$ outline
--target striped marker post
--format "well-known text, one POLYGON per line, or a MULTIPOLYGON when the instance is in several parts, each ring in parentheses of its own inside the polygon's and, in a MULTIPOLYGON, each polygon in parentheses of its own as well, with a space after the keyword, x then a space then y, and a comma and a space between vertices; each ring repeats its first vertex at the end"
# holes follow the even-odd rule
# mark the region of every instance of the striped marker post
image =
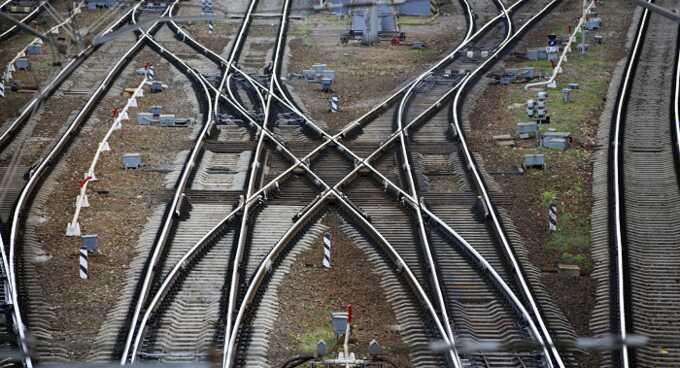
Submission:
POLYGON ((551 201, 548 206, 548 211, 549 231, 553 232, 557 231, 557 208, 556 204, 552 201, 551 201))
POLYGON ((334 95, 330 97, 329 103, 330 111, 334 113, 339 111, 339 97, 336 95, 334 95))
POLYGON ((331 268, 331 233, 327 231, 324 235, 323 240, 324 247, 323 262, 322 262, 324 267, 327 268, 331 268))
POLYGON ((81 246, 80 251, 79 263, 80 273, 80 278, 86 280, 84 279, 88 279, 89 272, 88 269, 88 252, 87 248, 81 246))
POLYGON ((5 88, 4 81, 0 81, 0 97, 5 97, 5 88))

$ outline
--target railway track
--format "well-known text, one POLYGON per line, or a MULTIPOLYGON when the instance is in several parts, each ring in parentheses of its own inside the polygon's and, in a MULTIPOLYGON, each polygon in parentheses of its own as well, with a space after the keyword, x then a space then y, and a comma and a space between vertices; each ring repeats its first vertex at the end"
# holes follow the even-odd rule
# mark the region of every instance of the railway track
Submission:
MULTIPOLYGON (((43 0, 34 7, 34 9, 20 19, 19 20, 20 23, 25 24, 36 18, 42 11, 46 4, 48 4, 48 0, 43 0)), ((7 40, 9 38, 16 33, 20 31, 20 27, 16 25, 12 25, 5 29, 0 30, 0 42, 7 40)), ((0 11, 4 10, 11 1, 7 1, 0 5, 0 11)), ((3 22, 10 23, 3 19, 3 22)))
MULTIPOLYGON (((63 108, 47 113, 41 104, 59 90, 64 90, 62 83, 77 83, 67 78, 75 72, 77 66, 84 65, 96 66, 103 63, 109 65, 111 56, 89 58, 94 50, 88 49, 69 62, 24 108, 17 118, 4 125, 0 143, 2 149, 3 173, 2 219, 5 224, 3 237, 9 235, 9 242, 3 242, 2 250, 4 291, 10 294, 9 299, 14 300, 12 306, 14 317, 15 332, 24 342, 25 326, 30 323, 33 316, 38 326, 44 326, 43 322, 50 319, 50 313, 36 313, 25 321, 20 315, 29 315, 27 301, 36 289, 30 276, 20 280, 20 288, 17 287, 15 262, 18 258, 15 254, 18 233, 17 229, 23 226, 21 214, 30 198, 28 193, 33 191, 24 180, 24 175, 28 174, 30 166, 39 162, 47 166, 48 160, 45 156, 56 156, 65 145, 60 125, 44 123, 49 119, 70 119, 68 106, 74 106, 85 99, 70 100, 68 104, 59 104, 63 108), (21 313, 21 305, 27 306, 21 313), (22 201, 18 200, 23 194, 22 201)), ((104 32, 110 32, 123 23, 130 14, 124 14, 104 32)), ((30 275, 31 266, 18 259, 19 264, 30 275)), ((85 75, 76 73, 77 79, 83 81, 90 80, 85 75)), ((44 303, 36 302, 43 310, 47 307, 44 303)), ((37 171, 33 171, 34 175, 31 179, 38 179, 37 171)), ((32 361, 27 357, 25 363, 30 366, 32 361)), ((19 344, 25 352, 25 343, 19 344)), ((62 98, 64 93, 59 93, 62 98)))
MULTIPOLYGON (((277 249, 281 243, 279 242, 275 248, 274 247, 274 251, 275 253, 277 249)), ((317 204, 313 202, 314 206, 313 205, 312 209, 317 206, 317 204)), ((317 179, 316 182, 318 185, 321 180, 317 179)), ((266 263, 270 257, 269 255, 265 260, 266 263)), ((395 186, 397 191, 399 190, 399 188, 395 186)), ((319 165, 322 166, 328 166, 326 165, 319 165)), ((555 358, 557 359, 558 362, 559 360, 559 358, 555 358)), ((522 362, 519 362, 519 364, 522 364, 522 362)), ((332 166, 330 167, 336 167, 334 166, 330 165, 332 166)), ((284 237, 282 239, 286 237, 284 235, 284 237)), ((384 185, 387 186, 387 184, 384 185)), ((329 170, 332 171, 334 170, 329 170)), ((384 180, 384 177, 383 178, 384 180)))
MULTIPOLYGON (((677 240, 680 236, 680 225, 676 220, 680 212, 680 190, 677 161, 678 122, 677 118, 678 26, 668 19, 644 10, 637 26, 635 37, 620 85, 612 117, 608 166, 609 174, 609 217, 610 289, 612 305, 609 310, 611 330, 623 338, 630 334, 640 334, 650 337, 650 345, 633 350, 624 347, 605 363, 622 367, 639 367, 678 366, 680 351, 677 347, 678 327, 677 315, 680 311, 675 299, 680 292, 676 276, 680 267, 677 240)), ((660 6, 669 6, 671 2, 659 1, 660 6)))
MULTIPOLYGON (((179 66, 200 86, 212 109, 204 113, 204 123, 174 188, 174 197, 158 220, 159 229, 131 300, 135 301, 127 313, 128 326, 118 333, 127 339, 121 351, 122 362, 134 362, 136 358, 182 361, 208 358, 212 349, 223 347, 223 366, 257 364, 267 346, 259 344, 273 315, 263 308, 271 284, 270 270, 284 263, 291 245, 308 243, 322 231, 314 222, 331 201, 366 240, 382 249, 384 268, 403 269, 397 281, 409 287, 398 296, 410 300, 409 313, 426 321, 408 333, 454 343, 454 337, 501 339, 506 342, 529 337, 550 344, 550 336, 501 225, 484 184, 465 145, 456 105, 449 112, 442 108, 455 96, 456 104, 464 87, 534 21, 547 12, 555 2, 544 2, 535 10, 539 12, 516 31, 505 3, 495 3, 503 12, 473 35, 472 9, 466 4, 471 19, 464 44, 478 43, 488 46, 490 57, 457 64, 462 46, 385 102, 334 136, 302 114, 279 80, 280 56, 283 51, 290 3, 284 1, 276 41, 249 40, 241 59, 245 31, 252 20, 247 15, 227 61, 189 38, 186 42, 225 69, 219 84, 213 85, 193 67, 144 32, 135 44, 146 43, 179 66), (437 200, 442 194, 425 190, 423 155, 439 150, 442 142, 449 143, 453 132, 468 157, 456 156, 454 167, 472 166, 472 172, 456 172, 461 188, 471 189, 461 196, 443 196, 460 204, 460 208, 427 208, 427 198, 437 200), (470 66, 469 73, 450 79, 432 89, 425 89, 412 100, 413 93, 439 77, 446 67, 470 66), (490 226, 473 219, 468 205, 481 193, 495 223, 490 226), (274 46, 269 87, 244 72, 259 73, 264 48, 274 46), (213 114, 226 110, 245 121, 241 126, 229 125, 213 130, 213 114), (235 138, 238 143, 250 142, 235 152, 204 151, 205 147, 220 147, 235 138), (449 220, 470 234, 471 242, 448 224, 449 220), (298 121, 286 129, 282 123, 292 114, 298 121), (475 290, 465 297, 458 298, 459 288, 475 290), (478 239, 471 236, 485 229, 489 236, 478 239), (394 223, 402 221, 404 231, 393 231, 394 223), (235 164, 244 169, 235 173, 225 170, 235 164), (424 153, 411 151, 411 138, 424 153), (497 31, 505 29, 506 39, 497 39, 497 31), (467 209, 470 215, 459 216, 457 209, 467 209), (466 267, 460 282, 457 267, 466 267), (425 227, 436 223, 435 232, 425 227), (371 178, 358 174, 365 170, 371 178)), ((476 354, 460 356, 455 350, 443 357, 421 350, 414 359, 439 367, 444 360, 454 366, 564 366, 556 350, 545 349, 540 357, 530 354, 476 354)), ((538 2, 523 0, 517 6, 538 2)), ((10 261, 15 246, 10 244, 10 261)))
MULTIPOLYGON (((3 247, 4 270, 7 270, 7 283, 12 296, 19 295, 24 304, 23 313, 34 319, 37 326, 36 331, 49 327, 52 316, 47 305, 40 302, 40 295, 29 303, 25 302, 39 292, 39 287, 31 276, 21 277, 20 282, 16 281, 17 264, 21 266, 22 275, 31 271, 31 261, 23 261, 24 254, 18 244, 21 240, 29 243, 35 241, 33 233, 22 238, 22 232, 25 227, 31 228, 34 224, 25 224, 26 213, 40 182, 45 178, 61 155, 69 146, 72 139, 114 82, 118 75, 145 43, 145 38, 126 40, 124 36, 120 41, 113 41, 107 49, 115 54, 97 54, 88 60, 73 74, 79 77, 75 80, 70 79, 59 81, 54 87, 58 97, 71 94, 64 93, 69 89, 79 91, 82 86, 89 97, 77 97, 76 102, 84 102, 83 106, 77 109, 69 116, 46 116, 42 114, 27 117, 29 130, 33 130, 38 124, 40 119, 51 118, 68 122, 65 126, 55 131, 53 126, 50 134, 55 137, 39 156, 39 160, 33 165, 31 174, 19 194, 12 216, 8 250, 3 247), (104 79, 99 82, 96 88, 91 88, 91 75, 100 72, 105 74, 104 79), (113 59, 114 63, 112 67, 107 67, 113 59), (37 312, 30 309, 37 305, 37 312), (121 46, 127 51, 120 51, 121 46), (35 119, 37 123, 29 123, 35 119)), ((41 352, 39 343, 36 355, 54 359, 63 356, 64 352, 48 347, 41 352)), ((125 21, 142 3, 140 2, 118 20, 109 30, 110 31, 125 21)), ((147 32, 152 34, 159 28, 156 22, 147 32)), ((21 134, 32 135, 22 126, 21 134)), ((79 56, 94 50, 85 50, 79 56)), ((67 115, 71 110, 61 109, 67 115)), ((14 303, 17 314, 19 304, 14 303)), ((50 109, 52 114, 60 109, 50 109)), ((40 102, 45 96, 41 96, 36 101, 40 102)), ((22 155, 14 156, 26 160, 22 155)), ((10 146, 19 140, 14 139, 10 146)), ((26 110, 33 108, 29 106, 26 110)))

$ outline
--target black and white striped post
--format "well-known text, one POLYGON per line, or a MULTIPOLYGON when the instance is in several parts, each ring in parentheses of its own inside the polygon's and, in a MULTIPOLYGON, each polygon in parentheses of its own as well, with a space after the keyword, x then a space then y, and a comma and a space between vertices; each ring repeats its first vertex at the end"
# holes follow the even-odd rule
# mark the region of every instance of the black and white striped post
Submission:
POLYGON ((86 247, 81 247, 80 250, 79 262, 80 276, 81 279, 88 279, 89 272, 88 269, 88 251, 86 247))
POLYGON ((339 111, 339 97, 336 95, 332 95, 329 100, 330 111, 335 113, 339 111))
POLYGON ((0 97, 5 97, 5 86, 4 81, 0 81, 0 97))
MULTIPOLYGON (((213 5, 212 0, 202 0, 201 5, 202 3, 202 10, 203 14, 213 14, 213 5)), ((208 24, 208 33, 213 33, 214 29, 214 25, 213 24, 209 19, 208 24)))
POLYGON ((324 234, 323 241, 324 248, 323 253, 323 266, 326 268, 331 268, 331 243, 332 237, 330 232, 327 232, 324 234))
POLYGON ((548 212, 549 232, 553 232, 557 231, 557 206, 555 202, 551 200, 548 206, 548 212))

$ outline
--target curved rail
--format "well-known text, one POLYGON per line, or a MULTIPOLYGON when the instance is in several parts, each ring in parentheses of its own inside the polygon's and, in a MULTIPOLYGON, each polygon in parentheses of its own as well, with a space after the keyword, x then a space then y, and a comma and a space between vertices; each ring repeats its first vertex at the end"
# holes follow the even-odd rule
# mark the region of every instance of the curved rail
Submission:
MULTIPOLYGON (((131 364, 135 362, 137 351, 141 342, 148 318, 147 313, 139 320, 142 308, 147 301, 147 297, 155 271, 154 265, 158 262, 158 258, 167 240, 168 231, 172 225, 169 221, 175 222, 170 215, 162 230, 163 237, 156 243, 142 286, 135 310, 132 317, 121 360, 121 364, 126 364, 129 355, 131 364)), ((250 4, 247 17, 242 24, 236 41, 233 46, 228 61, 224 60, 227 73, 238 54, 247 31, 247 25, 257 0, 252 0, 250 4)), ((218 108, 218 100, 216 96, 213 107, 211 103, 211 110, 207 115, 211 124, 206 124, 200 138, 200 142, 195 145, 192 154, 191 166, 193 167, 194 161, 213 120, 218 108)), ((180 61, 201 83, 207 96, 210 96, 207 87, 214 89, 201 75, 180 60, 180 61)), ((169 55, 178 59, 174 54, 166 50, 145 32, 144 36, 151 44, 155 45, 169 55)), ((175 195, 183 193, 188 180, 190 169, 182 177, 182 182, 175 195)), ((217 97, 226 80, 226 73, 221 80, 219 89, 215 92, 217 97)), ((174 12, 177 0, 166 10, 170 15, 174 12)), ((182 34, 187 35, 175 23, 171 22, 172 27, 182 34)), ((191 169, 187 165, 185 168, 191 169)), ((193 42, 198 43, 192 39, 193 42)))
MULTIPOLYGON (((44 0, 38 4, 31 12, 22 18, 19 22, 24 23, 29 21, 35 17, 42 9, 48 1, 44 0)), ((1 34, 0 35, 0 41, 3 41, 12 35, 19 28, 17 25, 13 25, 1 34)), ((5 4, 9 3, 11 0, 5 3, 5 4)))
MULTIPOLYGON (((327 185, 304 164, 304 160, 299 160, 278 141, 268 130, 261 127, 251 118, 247 114, 243 107, 227 99, 227 101, 249 120, 250 124, 257 125, 258 131, 266 135, 277 144, 279 149, 283 150, 287 155, 293 159, 296 163, 280 175, 251 196, 247 203, 248 205, 253 202, 259 199, 261 195, 275 187, 279 180, 283 180, 285 176, 290 174, 296 167, 301 166, 313 176, 314 180, 327 187, 327 185)), ((201 246, 217 232, 221 226, 218 225, 208 234, 201 241, 203 244, 196 244, 189 253, 185 254, 185 259, 189 259, 201 246)), ((160 299, 162 299, 162 294, 165 293, 172 281, 167 279, 165 285, 157 294, 152 305, 149 309, 153 310, 160 299)), ((181 267, 178 263, 175 267, 178 273, 181 267)), ((151 315, 145 315, 144 321, 148 321, 151 315)), ((343 200, 341 201, 350 209, 352 207, 343 200)), ((222 224, 228 220, 224 219, 222 224)), ((426 298, 426 294, 421 295, 426 298)), ((414 278, 412 281, 417 283, 414 278)), ((432 315, 436 318, 436 314, 432 315)))
MULTIPOLYGON (((621 160, 622 152, 620 148, 622 140, 621 132, 623 124, 626 103, 629 97, 632 84, 633 72, 638 61, 649 19, 649 10, 645 8, 638 27, 636 38, 627 63, 623 81, 618 92, 616 113, 613 119, 613 132, 610 161, 610 169, 612 173, 610 178, 613 182, 610 191, 614 214, 613 225, 614 248, 616 255, 615 264, 616 280, 615 284, 618 308, 618 320, 619 336, 624 340, 627 336, 627 301, 625 285, 626 281, 624 254, 624 243, 625 233, 623 220, 622 193, 623 180, 621 176, 622 167, 621 160)), ((627 346, 623 345, 620 352, 621 367, 626 368, 630 367, 630 353, 627 346)))
MULTIPOLYGON (((75 134, 80 125, 84 120, 96 103, 109 88, 115 77, 130 60, 132 56, 142 44, 141 40, 135 43, 132 47, 119 58, 105 78, 99 85, 94 94, 90 97, 85 105, 70 124, 57 142, 37 166, 24 187, 20 195, 14 210, 11 229, 9 262, 11 272, 10 279, 12 287, 16 289, 16 282, 14 272, 14 256, 18 235, 20 218, 32 194, 33 190, 46 171, 52 164, 57 155, 60 154, 67 144, 75 134)), ((135 7, 141 5, 140 1, 135 7)))
MULTIPOLYGON (((330 142, 332 140, 330 140, 325 143, 324 144, 324 145, 330 142)), ((298 164, 294 165, 294 167, 295 167, 301 163, 296 163, 298 164)), ((337 138, 337 136, 335 137, 329 137, 332 138, 337 138)), ((396 95, 400 94, 399 93, 398 91, 396 95)), ((518 4, 517 3, 512 6, 515 7, 513 6, 518 4)), ((348 128, 351 129, 351 128, 352 127, 348 128)), ((396 137, 395 135, 394 137, 396 137)), ((405 192, 404 194, 406 194, 405 192)), ((410 124, 409 125, 410 127, 410 124)))
MULTIPOLYGON (((53 94, 56 89, 60 86, 62 82, 72 74, 80 64, 81 64, 95 51, 101 46, 90 45, 79 53, 67 63, 45 87, 41 89, 39 93, 23 108, 19 116, 13 120, 5 130, 0 135, 0 150, 8 145, 13 137, 24 122, 39 108, 41 103, 53 94)), ((102 33, 107 34, 123 25, 131 15, 136 7, 140 6, 143 1, 140 0, 136 6, 130 9, 123 15, 111 26, 102 33)))
MULTIPOLYGON (((22 319, 21 307, 19 303, 14 264, 14 259, 18 222, 21 212, 26 204, 34 185, 41 174, 49 164, 50 160, 59 152, 73 130, 73 124, 59 142, 41 162, 34 172, 23 190, 14 210, 14 215, 10 234, 9 255, 0 234, 0 255, 2 259, 2 264, 7 276, 7 291, 12 301, 12 314, 20 340, 19 344, 24 356, 24 362, 28 368, 32 367, 32 363, 27 346, 26 328, 22 319)), ((79 65, 86 57, 84 53, 88 50, 84 50, 67 65, 43 90, 22 112, 20 116, 12 122, 9 129, 15 130, 21 121, 27 118, 32 110, 38 107, 40 100, 47 98, 64 78, 67 70, 69 75, 75 68, 68 70, 80 58, 79 65)), ((104 31, 105 34, 111 32, 122 24, 131 13, 132 9, 122 16, 112 25, 104 31)), ((8 138, 6 130, 0 138, 0 147, 4 147, 8 138)), ((140 1, 136 6, 142 5, 140 1)))
MULTIPOLYGON (((137 303, 132 316, 120 364, 126 364, 133 338, 136 332, 139 316, 147 297, 160 255, 167 242, 169 236, 179 214, 184 192, 205 140, 213 123, 212 101, 206 85, 199 73, 187 65, 179 58, 159 44, 150 36, 151 31, 142 31, 138 42, 147 42, 157 48, 157 52, 165 57, 173 59, 185 68, 184 71, 193 77, 202 88, 208 103, 208 111, 204 115, 204 125, 196 139, 189 156, 186 160, 176 186, 173 198, 166 210, 164 221, 153 247, 153 251, 147 265, 143 283, 137 297, 137 303)), ((130 359, 133 364, 136 352, 133 352, 130 359)), ((171 8, 164 10, 163 16, 167 15, 171 8)), ((175 0, 172 5, 176 4, 180 0, 175 0)), ((158 24, 154 23, 151 30, 158 24)), ((133 23, 135 18, 133 13, 133 23)))
MULTIPOLYGON (((222 367, 227 367, 230 363, 229 357, 227 351, 229 346, 226 342, 231 341, 233 328, 233 312, 238 303, 238 296, 241 272, 240 265, 243 259, 246 246, 248 228, 248 224, 252 202, 248 202, 244 207, 239 232, 239 236, 236 247, 236 252, 233 265, 227 305, 225 313, 225 344, 223 348, 222 367)), ((263 129, 267 129, 271 117, 272 95, 271 93, 267 95, 266 105, 264 107, 264 120, 258 132, 258 140, 248 176, 245 194, 245 199, 251 199, 257 180, 258 173, 262 164, 261 160, 264 144, 265 134, 262 134, 263 129)), ((276 40, 276 45, 273 52, 274 57, 272 75, 270 83, 270 89, 272 89, 275 76, 278 72, 280 65, 281 56, 283 51, 282 43, 285 39, 290 4, 291 0, 284 0, 283 7, 280 15, 281 19, 276 40)), ((254 0, 249 9, 248 16, 244 22, 249 21, 256 3, 254 0)))
MULTIPOLYGON (((417 220, 419 235, 424 251, 426 259, 430 267, 430 274, 432 286, 434 287, 441 314, 446 328, 455 358, 453 361, 454 367, 461 367, 462 363, 455 346, 455 341, 454 334, 452 329, 448 311, 441 286, 439 270, 433 256, 431 246, 428 240, 428 236, 420 206, 415 206, 414 208, 417 220)), ((419 194, 415 182, 414 174, 411 168, 408 152, 403 120, 405 107, 411 99, 414 88, 423 80, 424 76, 421 75, 411 86, 406 92, 399 103, 396 119, 397 125, 397 134, 399 137, 402 161, 401 169, 404 171, 407 178, 408 188, 413 199, 419 198, 419 194)), ((507 10, 500 1, 497 2, 501 5, 507 23, 505 41, 509 38, 512 32, 512 22, 507 10)), ((466 42, 470 36, 469 32, 465 39, 466 42)))
MULTIPOLYGON (((553 343, 542 317, 538 306, 524 277, 522 268, 516 259, 512 248, 507 238, 497 210, 491 199, 484 180, 468 146, 459 116, 460 103, 467 84, 472 80, 504 51, 505 47, 522 34, 525 29, 539 19, 561 0, 553 0, 521 26, 513 36, 505 42, 485 61, 472 73, 466 77, 462 86, 456 94, 453 104, 453 118, 455 126, 459 133, 459 140, 464 156, 485 206, 488 208, 495 232, 503 248, 522 290, 524 297, 529 304, 536 321, 539 325, 543 338, 550 349, 554 362, 560 368, 565 366, 553 343)), ((554 363, 549 361, 551 365, 554 363)))

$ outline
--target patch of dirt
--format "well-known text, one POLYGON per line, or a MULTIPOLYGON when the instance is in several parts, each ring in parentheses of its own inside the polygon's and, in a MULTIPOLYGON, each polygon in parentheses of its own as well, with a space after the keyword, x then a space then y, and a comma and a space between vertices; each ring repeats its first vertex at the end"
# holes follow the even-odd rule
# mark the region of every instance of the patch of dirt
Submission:
MULTIPOLYGON (((79 360, 86 355, 110 307, 114 305, 120 291, 127 265, 134 256, 132 252, 146 220, 154 206, 165 201, 164 173, 153 168, 163 164, 172 163, 179 151, 191 147, 187 138, 193 128, 162 128, 157 125, 147 126, 137 125, 134 110, 145 111, 150 105, 163 105, 163 113, 174 113, 179 117, 198 117, 186 115, 193 110, 191 101, 182 88, 183 81, 173 83, 163 80, 171 86, 163 93, 153 94, 147 92, 139 99, 140 109, 130 108, 130 121, 123 122, 123 128, 114 132, 110 140, 111 151, 103 153, 95 171, 98 180, 88 186, 89 208, 84 208, 79 216, 82 234, 97 234, 99 249, 89 257, 90 279, 79 280, 78 257, 81 238, 64 236, 67 224, 72 218, 80 181, 92 161, 98 144, 112 123, 111 112, 114 107, 123 107, 128 97, 108 95, 101 103, 88 123, 59 164, 63 168, 55 179, 57 184, 52 188, 44 210, 48 221, 39 227, 38 237, 46 254, 52 258, 36 267, 47 303, 55 308, 57 324, 50 326, 59 332, 53 343, 66 348, 72 359, 79 360), (122 170, 122 153, 141 152, 144 168, 137 170, 122 170)), ((163 61, 159 62, 157 56, 150 49, 144 49, 122 75, 128 80, 123 86, 136 87, 142 78, 133 76, 134 70, 148 60, 155 61, 157 78, 164 79, 178 72, 163 61)))
POLYGON ((289 35, 290 58, 287 72, 298 74, 318 63, 326 64, 328 68, 336 71, 336 80, 332 88, 334 94, 338 95, 340 102, 340 113, 329 113, 329 93, 321 93, 320 85, 290 78, 287 82, 304 102, 306 108, 314 119, 326 121, 331 129, 339 129, 380 103, 401 84, 409 80, 440 59, 443 54, 452 50, 465 35, 464 20, 458 15, 439 16, 432 24, 410 25, 402 28, 407 38, 405 44, 393 47, 388 40, 371 47, 363 46, 357 41, 351 41, 346 45, 342 45, 339 40, 340 35, 348 30, 349 25, 330 16, 314 15, 302 23, 295 24, 289 35), (424 41, 428 48, 421 50, 413 49, 409 46, 413 40, 424 41))
MULTIPOLYGON (((546 104, 549 115, 554 104, 551 126, 559 131, 570 131, 575 141, 565 152, 539 148, 535 139, 519 140, 516 136, 516 123, 527 120, 525 102, 527 98, 535 98, 535 92, 525 92, 522 85, 501 86, 491 85, 477 98, 474 109, 470 115, 472 131, 469 137, 474 151, 481 154, 484 167, 500 185, 503 192, 510 194, 512 201, 507 207, 528 248, 531 262, 543 270, 543 282, 551 293, 553 298, 574 326, 578 335, 588 335, 590 314, 594 305, 595 284, 591 278, 590 233, 592 166, 591 157, 597 132, 598 120, 604 104, 604 96, 616 62, 625 55, 623 46, 632 11, 629 4, 619 1, 599 2, 599 15, 603 21, 603 29, 596 33, 604 35, 605 44, 593 45, 588 59, 581 59, 574 52, 564 66, 564 73, 558 76, 559 89, 548 90, 549 96, 546 104), (523 154, 544 152, 547 166, 544 170, 529 170, 523 175, 516 175, 516 167, 522 164, 523 154), (560 216, 558 225, 560 233, 552 234, 548 231, 546 198, 554 194, 560 216), (563 98, 559 90, 573 81, 583 86, 572 93, 575 97, 571 104, 556 103, 563 98), (556 272, 558 262, 577 264, 581 267, 581 275, 573 278, 556 272), (498 146, 491 136, 511 133, 517 144, 515 148, 498 146)), ((564 1, 526 37, 516 49, 545 46, 548 33, 566 34, 568 24, 579 15, 581 1, 564 1)), ((583 356, 579 366, 598 366, 592 356, 583 356)), ((527 66, 508 56, 505 67, 527 66)))
MULTIPOLYGON (((380 283, 380 276, 373 271, 373 266, 362 251, 355 246, 336 226, 338 220, 333 216, 327 216, 325 222, 331 229, 333 242, 332 253, 332 269, 325 269, 321 264, 323 256, 323 245, 321 237, 315 246, 299 255, 291 271, 283 280, 279 290, 279 316, 271 333, 272 339, 268 356, 273 367, 278 367, 289 358, 302 352, 302 343, 306 336, 308 340, 320 329, 330 331, 330 312, 344 311, 348 303, 352 305, 353 315, 350 350, 360 356, 366 356, 368 344, 372 339, 376 339, 382 347, 385 354, 400 367, 410 367, 407 347, 393 327, 397 324, 394 313, 386 299, 380 283)), ((335 344, 326 338, 328 349, 335 344)), ((328 355, 328 357, 336 356, 336 352, 328 355)), ((341 343, 334 351, 342 348, 341 343)))

